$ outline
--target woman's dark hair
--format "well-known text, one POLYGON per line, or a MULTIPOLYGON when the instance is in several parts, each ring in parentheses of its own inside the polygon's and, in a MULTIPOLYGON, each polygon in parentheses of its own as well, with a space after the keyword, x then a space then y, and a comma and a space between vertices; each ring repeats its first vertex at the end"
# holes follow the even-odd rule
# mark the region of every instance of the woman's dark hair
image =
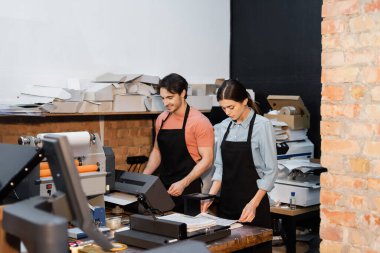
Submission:
POLYGON ((248 102, 247 105, 253 109, 256 113, 261 114, 260 108, 258 106, 251 98, 245 87, 238 81, 233 79, 229 79, 224 81, 219 89, 218 89, 216 97, 218 101, 226 99, 241 103, 246 99, 248 98, 248 102))
POLYGON ((171 73, 163 78, 159 83, 158 87, 158 91, 162 88, 164 88, 170 92, 171 93, 180 95, 184 89, 186 91, 185 98, 186 99, 187 98, 187 94, 188 84, 185 78, 182 77, 182 76, 175 73, 171 73))

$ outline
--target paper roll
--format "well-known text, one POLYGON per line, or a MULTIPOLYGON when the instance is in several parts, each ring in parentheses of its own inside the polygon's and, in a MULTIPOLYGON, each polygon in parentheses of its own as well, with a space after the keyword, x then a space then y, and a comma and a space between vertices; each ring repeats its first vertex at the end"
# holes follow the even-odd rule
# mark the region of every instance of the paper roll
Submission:
POLYGON ((44 136, 48 134, 53 134, 57 135, 66 136, 71 147, 72 152, 75 158, 76 157, 81 157, 86 156, 89 152, 90 147, 91 143, 91 136, 89 132, 85 131, 80 131, 82 132, 71 132, 51 133, 42 133, 37 135, 37 138, 39 138, 43 141, 44 136))
POLYGON ((297 113, 297 108, 293 106, 285 106, 280 109, 280 114, 287 115, 296 115, 297 113))
MULTIPOLYGON (((98 171, 98 166, 96 165, 81 165, 83 166, 78 166, 76 167, 78 171, 79 175, 81 173, 94 172, 98 171)), ((46 177, 50 177, 51 175, 51 169, 50 171, 49 165, 43 165, 43 163, 40 163, 40 176, 41 178, 46 177)))

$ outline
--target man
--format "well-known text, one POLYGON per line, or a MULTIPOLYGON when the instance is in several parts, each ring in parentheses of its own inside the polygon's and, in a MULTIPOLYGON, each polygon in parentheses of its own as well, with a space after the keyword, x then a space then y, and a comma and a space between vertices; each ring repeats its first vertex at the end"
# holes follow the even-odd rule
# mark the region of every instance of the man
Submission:
POLYGON ((199 192, 201 192, 201 186, 202 182, 200 176, 212 165, 213 159, 214 134, 212 125, 207 118, 202 113, 188 105, 186 101, 188 84, 186 80, 181 76, 173 73, 163 78, 160 82, 158 88, 164 104, 166 111, 160 114, 156 121, 156 139, 146 167, 143 174, 153 174, 159 166, 160 168, 160 178, 169 193, 173 198, 176 205, 173 211, 183 212, 183 202, 182 195, 199 192))

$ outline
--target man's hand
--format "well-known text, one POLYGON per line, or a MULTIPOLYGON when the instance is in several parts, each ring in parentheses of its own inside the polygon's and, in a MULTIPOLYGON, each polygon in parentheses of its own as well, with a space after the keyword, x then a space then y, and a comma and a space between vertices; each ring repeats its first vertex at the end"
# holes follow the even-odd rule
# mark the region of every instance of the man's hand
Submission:
POLYGON ((177 197, 178 196, 182 195, 182 194, 184 190, 187 186, 183 181, 183 179, 172 184, 169 188, 167 192, 169 193, 169 195, 177 197))
POLYGON ((252 222, 255 217, 256 211, 256 206, 251 202, 249 202, 245 207, 243 210, 241 215, 239 219, 240 222, 252 222))

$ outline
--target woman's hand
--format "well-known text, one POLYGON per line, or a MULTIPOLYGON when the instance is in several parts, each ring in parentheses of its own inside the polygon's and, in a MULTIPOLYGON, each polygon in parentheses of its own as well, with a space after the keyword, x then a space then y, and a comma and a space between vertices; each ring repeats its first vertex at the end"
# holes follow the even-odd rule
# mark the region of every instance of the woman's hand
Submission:
POLYGON ((255 217, 256 211, 256 206, 251 202, 249 202, 244 208, 241 215, 239 219, 240 222, 252 222, 255 217))
POLYGON ((211 199, 207 199, 205 200, 201 200, 201 211, 202 213, 206 213, 208 209, 213 202, 213 200, 211 199))

